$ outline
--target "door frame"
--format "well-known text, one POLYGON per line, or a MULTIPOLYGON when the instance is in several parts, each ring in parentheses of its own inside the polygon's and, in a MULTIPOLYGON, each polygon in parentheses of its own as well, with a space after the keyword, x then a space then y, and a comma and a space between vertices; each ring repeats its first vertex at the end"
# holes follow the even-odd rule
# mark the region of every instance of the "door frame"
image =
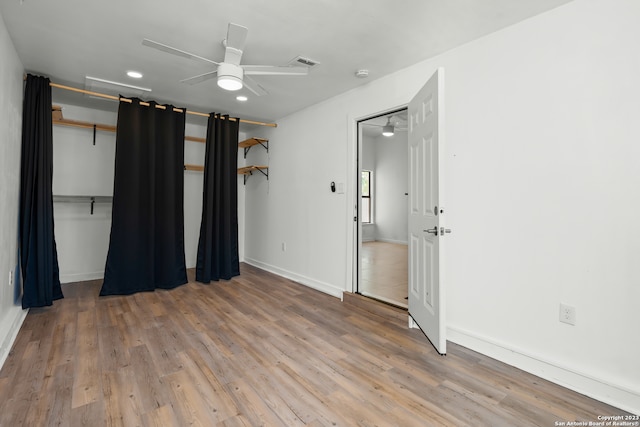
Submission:
POLYGON ((362 146, 362 129, 358 123, 395 112, 408 109, 408 102, 390 108, 386 108, 379 111, 357 116, 349 115, 348 121, 349 133, 348 137, 347 198, 347 222, 346 245, 347 249, 346 290, 352 293, 357 293, 359 286, 360 266, 360 250, 362 243, 362 225, 359 212, 361 193, 360 178, 362 146))

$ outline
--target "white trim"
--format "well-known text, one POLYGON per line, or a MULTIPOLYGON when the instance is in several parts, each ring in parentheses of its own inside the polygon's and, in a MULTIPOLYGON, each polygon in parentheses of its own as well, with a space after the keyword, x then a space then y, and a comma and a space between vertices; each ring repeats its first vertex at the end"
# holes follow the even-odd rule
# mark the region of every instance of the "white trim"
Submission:
POLYGON ((60 280, 61 284, 93 280, 98 280, 104 278, 104 269, 103 271, 91 272, 84 273, 62 274, 60 276, 60 280))
POLYGON ((25 310, 20 310, 14 319, 10 328, 7 334, 2 342, 0 346, 0 370, 5 362, 16 339, 20 329, 30 309, 23 309, 25 310))
POLYGON ((338 298, 342 299, 343 289, 327 283, 319 281, 269 264, 249 258, 245 257, 245 263, 291 280, 303 285, 338 298))
POLYGON ((357 252, 362 242, 362 226, 357 209, 354 214, 354 206, 358 207, 361 187, 359 183, 360 158, 362 138, 358 131, 358 123, 362 121, 388 113, 408 108, 408 103, 405 103, 392 107, 361 115, 348 114, 347 121, 347 177, 353 177, 347 179, 346 197, 347 201, 347 224, 346 243, 347 253, 346 290, 354 293, 358 291, 357 278, 359 274, 359 259, 357 252), (354 234, 359 230, 358 237, 354 234), (352 221, 355 216, 356 221, 352 221))
POLYGON ((366 297, 372 298, 396 307, 401 308, 408 309, 408 307, 407 303, 396 301, 389 298, 378 295, 377 294, 365 291, 361 291, 360 294, 366 297))
POLYGON ((540 356, 506 343, 456 327, 448 326, 448 340, 510 365, 567 388, 613 406, 635 414, 640 414, 640 390, 635 390, 630 386, 615 384, 611 382, 566 366, 559 362, 548 360, 540 356))

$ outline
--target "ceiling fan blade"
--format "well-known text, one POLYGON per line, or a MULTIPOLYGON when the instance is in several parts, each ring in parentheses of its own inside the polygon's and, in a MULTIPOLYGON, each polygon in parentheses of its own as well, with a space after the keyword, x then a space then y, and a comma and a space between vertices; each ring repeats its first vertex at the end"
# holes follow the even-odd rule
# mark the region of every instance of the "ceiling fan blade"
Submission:
POLYGON ((248 33, 248 28, 234 23, 229 23, 228 28, 226 42, 227 47, 230 47, 238 50, 243 51, 245 46, 246 40, 248 33))
POLYGON ((249 76, 245 75, 243 79, 244 86, 257 96, 261 96, 269 94, 268 93, 268 91, 262 87, 262 86, 249 76))
POLYGON ((308 75, 308 68, 304 67, 286 66, 279 66, 257 65, 242 65, 245 75, 308 75))
POLYGON ((209 59, 196 55, 192 53, 175 48, 149 39, 143 39, 142 44, 149 47, 178 56, 190 59, 195 59, 199 60, 216 65, 219 65, 219 63, 209 59))
POLYGON ((211 79, 215 77, 217 73, 217 69, 213 71, 209 72, 182 80, 179 82, 191 85, 193 85, 211 79))
POLYGON ((245 45, 248 32, 247 28, 233 23, 229 23, 225 45, 225 55, 224 62, 236 65, 240 65, 241 58, 245 45))

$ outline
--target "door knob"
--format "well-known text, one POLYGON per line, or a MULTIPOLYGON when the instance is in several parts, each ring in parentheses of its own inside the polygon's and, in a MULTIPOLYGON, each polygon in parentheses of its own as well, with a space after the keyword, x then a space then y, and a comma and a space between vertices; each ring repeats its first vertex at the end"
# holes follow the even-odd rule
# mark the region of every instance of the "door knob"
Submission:
POLYGON ((441 235, 448 234, 452 232, 451 229, 446 229, 443 227, 440 228, 440 233, 441 235))
POLYGON ((432 228, 434 229, 427 229, 422 231, 433 234, 436 236, 438 236, 438 231, 437 227, 432 228))

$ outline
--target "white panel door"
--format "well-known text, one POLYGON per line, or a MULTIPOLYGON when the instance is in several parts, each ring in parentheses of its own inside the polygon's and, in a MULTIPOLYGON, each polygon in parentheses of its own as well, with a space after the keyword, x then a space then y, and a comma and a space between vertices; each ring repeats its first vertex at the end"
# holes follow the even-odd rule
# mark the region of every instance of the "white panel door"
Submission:
POLYGON ((440 162, 443 121, 443 69, 439 68, 409 104, 409 280, 409 324, 413 327, 418 326, 425 334, 440 354, 446 354, 445 316, 444 291, 440 280, 442 272, 441 263, 442 240, 445 229, 441 227, 441 207, 440 202, 442 195, 439 177, 442 172, 440 162))

